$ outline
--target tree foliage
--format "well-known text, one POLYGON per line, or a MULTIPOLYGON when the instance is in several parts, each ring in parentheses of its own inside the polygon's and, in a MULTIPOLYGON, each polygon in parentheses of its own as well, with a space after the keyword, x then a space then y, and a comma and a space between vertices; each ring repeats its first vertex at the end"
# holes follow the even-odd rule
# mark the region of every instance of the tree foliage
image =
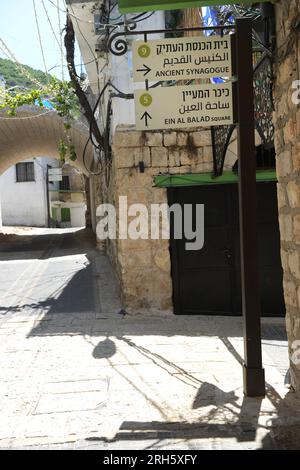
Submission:
POLYGON ((78 99, 74 90, 74 84, 71 82, 58 80, 56 77, 50 76, 42 72, 25 65, 21 67, 26 70, 28 76, 21 72, 15 63, 7 59, 0 59, 0 74, 4 77, 6 84, 6 89, 1 93, 0 102, 0 109, 4 109, 9 116, 16 116, 19 108, 28 105, 44 106, 46 100, 50 103, 64 121, 65 135, 65 139, 60 140, 58 144, 59 153, 62 161, 64 162, 67 156, 74 161, 76 158, 75 148, 68 132, 71 127, 71 123, 74 119, 78 119, 80 115, 80 107, 78 99), (36 85, 40 82, 40 88, 36 85))
MULTIPOLYGON (((24 75, 13 61, 6 59, 0 58, 0 74, 5 78, 7 88, 15 87, 19 87, 23 88, 32 89, 36 88, 36 85, 33 80, 31 80, 24 75)), ((26 65, 21 66, 29 73, 27 74, 31 76, 42 85, 46 85, 48 81, 47 75, 43 72, 39 70, 34 69, 26 65)))

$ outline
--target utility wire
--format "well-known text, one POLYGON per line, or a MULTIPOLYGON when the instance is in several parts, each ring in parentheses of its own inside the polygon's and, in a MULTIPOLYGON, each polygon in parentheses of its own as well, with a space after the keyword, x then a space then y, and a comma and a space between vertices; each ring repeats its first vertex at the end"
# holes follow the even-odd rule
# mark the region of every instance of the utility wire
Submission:
MULTIPOLYGON (((42 5, 44 9, 47 19, 54 37, 57 44, 60 50, 61 54, 61 61, 62 77, 63 81, 64 79, 64 50, 62 44, 61 28, 60 21, 60 15, 58 10, 59 25, 60 37, 60 39, 59 40, 52 24, 48 11, 45 5, 44 0, 42 0, 42 5)), ((52 69, 49 69, 48 72, 49 73, 52 69)))
POLYGON ((33 0, 33 7, 34 11, 35 19, 38 35, 41 53, 42 55, 44 65, 46 76, 47 74, 47 80, 49 83, 49 76, 46 63, 44 51, 43 47, 41 34, 39 24, 36 7, 35 0, 33 0))
MULTIPOLYGON (((99 59, 93 59, 85 63, 83 62, 80 63, 75 65, 76 69, 78 67, 82 67, 90 64, 94 62, 99 59)), ((50 68, 49 67, 48 72, 50 72, 52 70, 61 66, 60 63, 58 63, 56 64, 50 68)), ((64 68, 68 68, 68 66, 66 65, 64 65, 64 68)))
POLYGON ((56 4, 51 0, 48 0, 56 9, 65 14, 69 13, 70 15, 71 16, 75 18, 79 21, 81 21, 85 23, 93 24, 94 23, 93 21, 85 20, 75 15, 73 14, 75 13, 70 13, 67 9, 65 10, 62 9, 56 4))
POLYGON ((2 38, 0 38, 0 48, 6 57, 14 62, 16 66, 23 75, 29 80, 40 88, 44 88, 44 85, 42 84, 29 73, 23 65, 19 62, 15 56, 6 44, 2 38))
POLYGON ((62 78, 64 81, 64 59, 63 44, 62 31, 61 24, 61 20, 59 6, 59 0, 57 0, 57 9, 58 21, 60 36, 60 42, 61 58, 62 74, 62 78))
MULTIPOLYGON (((100 87, 99 70, 99 66, 98 59, 95 54, 89 42, 83 33, 81 29, 77 18, 75 15, 70 15, 74 17, 75 17, 76 22, 78 30, 88 47, 95 62, 96 71, 97 75, 97 78, 98 92, 100 92, 100 87)), ((72 12, 74 12, 72 5, 70 5, 72 12)))
POLYGON ((61 49, 61 44, 58 38, 53 26, 50 18, 49 15, 48 11, 45 5, 44 0, 42 0, 42 5, 44 9, 46 16, 52 32, 57 43, 59 48, 61 49))

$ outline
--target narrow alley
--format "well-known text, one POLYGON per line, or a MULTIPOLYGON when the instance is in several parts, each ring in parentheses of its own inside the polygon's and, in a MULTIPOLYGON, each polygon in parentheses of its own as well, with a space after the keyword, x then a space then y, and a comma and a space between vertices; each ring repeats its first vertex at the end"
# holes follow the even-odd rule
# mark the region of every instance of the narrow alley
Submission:
POLYGON ((96 250, 92 237, 87 230, 33 229, 17 229, 4 230, 1 242, 1 311, 0 315, 1 355, 1 397, 0 449, 127 449, 153 449, 290 448, 299 437, 291 430, 300 423, 300 414, 296 411, 293 394, 287 395, 283 383, 288 364, 287 345, 282 319, 263 319, 263 357, 267 383, 267 396, 264 400, 243 397, 241 359, 243 352, 242 319, 226 317, 156 315, 129 315, 122 309, 113 273, 107 258, 96 250))
POLYGON ((0 450, 93 450, 97 464, 136 467, 140 464, 203 464, 203 450, 300 450, 300 4, 300 0, 255 1, 209 0, 16 0, 1 3, 0 28, 0 450))

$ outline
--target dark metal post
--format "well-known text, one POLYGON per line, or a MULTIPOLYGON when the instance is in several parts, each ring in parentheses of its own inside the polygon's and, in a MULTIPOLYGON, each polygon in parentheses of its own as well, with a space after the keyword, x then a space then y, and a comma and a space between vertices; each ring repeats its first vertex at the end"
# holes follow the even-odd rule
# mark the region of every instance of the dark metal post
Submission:
POLYGON ((240 229, 241 265, 242 301, 244 324, 244 392, 247 397, 265 396, 265 385, 264 370, 262 366, 261 341, 259 280, 257 235, 256 224, 256 164, 254 130, 253 65, 252 60, 252 27, 251 20, 247 18, 238 18, 236 22, 236 53, 237 91, 236 95, 238 107, 238 147, 239 169, 239 207, 240 229))
POLYGON ((47 164, 46 177, 46 188, 47 206, 47 225, 49 229, 50 227, 50 205, 49 188, 49 167, 47 164))

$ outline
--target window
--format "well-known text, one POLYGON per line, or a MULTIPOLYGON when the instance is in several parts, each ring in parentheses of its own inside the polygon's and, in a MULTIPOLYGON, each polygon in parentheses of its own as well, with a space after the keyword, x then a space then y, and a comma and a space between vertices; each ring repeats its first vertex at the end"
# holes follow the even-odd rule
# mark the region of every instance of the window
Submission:
POLYGON ((32 162, 27 162, 23 163, 20 163, 16 165, 16 181, 19 182, 26 182, 35 181, 34 168, 34 163, 32 162))
POLYGON ((62 181, 60 181, 59 189, 62 191, 66 190, 70 190, 70 180, 69 176, 63 176, 62 179, 62 181))

